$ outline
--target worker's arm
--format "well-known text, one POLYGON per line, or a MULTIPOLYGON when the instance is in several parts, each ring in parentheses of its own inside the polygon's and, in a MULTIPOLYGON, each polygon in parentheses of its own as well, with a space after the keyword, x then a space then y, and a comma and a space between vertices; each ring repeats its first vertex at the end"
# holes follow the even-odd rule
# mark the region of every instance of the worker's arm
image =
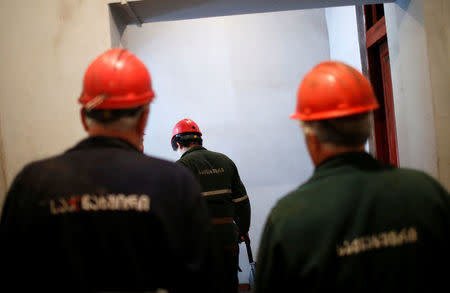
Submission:
POLYGON ((257 266, 253 293, 285 292, 283 291, 278 291, 283 287, 284 281, 282 276, 284 275, 283 268, 283 260, 284 254, 282 248, 282 242, 279 235, 276 232, 275 226, 270 216, 269 216, 264 228, 258 252, 258 256, 256 260, 257 266))
POLYGON ((237 169, 234 164, 235 173, 232 185, 232 200, 234 204, 235 208, 235 215, 234 220, 238 226, 240 234, 245 234, 249 231, 251 216, 251 211, 250 202, 247 193, 246 189, 241 180, 237 169))

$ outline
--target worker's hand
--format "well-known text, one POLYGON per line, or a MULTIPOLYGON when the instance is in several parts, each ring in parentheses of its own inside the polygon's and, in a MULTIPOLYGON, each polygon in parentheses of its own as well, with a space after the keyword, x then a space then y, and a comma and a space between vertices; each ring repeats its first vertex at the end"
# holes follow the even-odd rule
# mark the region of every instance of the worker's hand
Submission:
POLYGON ((241 243, 245 241, 244 235, 246 235, 248 239, 249 236, 247 231, 247 233, 240 233, 239 231, 238 236, 238 243, 241 243))

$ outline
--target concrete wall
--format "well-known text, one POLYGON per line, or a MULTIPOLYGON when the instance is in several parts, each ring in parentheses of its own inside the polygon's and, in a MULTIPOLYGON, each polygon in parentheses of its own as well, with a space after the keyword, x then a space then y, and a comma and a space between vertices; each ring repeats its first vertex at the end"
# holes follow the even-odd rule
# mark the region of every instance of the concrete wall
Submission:
MULTIPOLYGON (((18 0, 14 1, 0 1, 0 33, 2 37, 2 45, 0 49, 0 76, 0 129, 3 151, 1 159, 4 167, 6 183, 9 185, 19 170, 28 162, 60 152, 72 145, 84 136, 79 117, 79 108, 77 101, 81 88, 84 71, 93 58, 111 46, 110 27, 107 1, 48 0, 44 1, 35 1, 18 0)), ((0 206, 4 199, 4 191, 0 196, 0 206)))
MULTIPOLYGON (((328 35, 324 10, 306 10, 186 20, 145 24, 141 27, 128 26, 122 38, 122 44, 142 58, 150 70, 157 97, 151 107, 150 119, 144 143, 145 153, 175 161, 179 157, 170 147, 172 128, 181 118, 191 118, 198 123, 203 135, 205 148, 224 153, 235 161, 248 192, 252 207, 252 216, 250 234, 255 257, 266 217, 276 200, 302 183, 312 174, 313 167, 306 150, 298 123, 288 118, 295 108, 297 87, 303 75, 318 62, 329 58, 328 35)), ((248 270, 245 248, 242 244, 240 262, 244 272, 240 274, 241 282, 248 282, 248 270)))
MULTIPOLYGON (((3 141, 1 133, 1 124, 0 126, 0 216, 1 214, 1 210, 3 199, 4 201, 3 196, 6 192, 7 191, 6 176, 4 161, 4 157, 3 145, 3 141)), ((1 118, 0 116, 0 120, 1 122, 1 118)))
POLYGON ((430 80, 430 65, 428 57, 426 32, 425 27, 422 0, 399 0, 394 3, 384 4, 388 42, 389 47, 396 122, 400 166, 423 170, 438 179, 435 122, 433 104, 433 95, 430 80))
POLYGON ((362 70, 360 49, 359 42, 355 6, 344 6, 340 7, 325 8, 329 38, 330 48, 330 57, 331 59, 344 62, 351 66, 352 66, 361 71, 362 70))
POLYGON ((449 129, 450 121, 450 22, 450 2, 447 0, 427 0, 423 1, 424 17, 429 66, 431 85, 431 90, 433 103, 436 138, 437 158, 437 166, 440 180, 446 187, 450 191, 450 133, 449 129))

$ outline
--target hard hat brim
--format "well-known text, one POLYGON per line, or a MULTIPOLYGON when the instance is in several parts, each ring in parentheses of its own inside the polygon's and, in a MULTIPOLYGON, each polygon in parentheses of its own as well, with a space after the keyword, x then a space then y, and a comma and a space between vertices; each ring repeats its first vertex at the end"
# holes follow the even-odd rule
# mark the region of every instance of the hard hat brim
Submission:
POLYGON ((348 116, 352 115, 361 114, 365 112, 369 112, 375 110, 379 108, 379 104, 374 104, 361 107, 354 107, 350 109, 340 110, 321 112, 309 114, 299 113, 297 112, 290 115, 289 118, 295 120, 308 121, 321 120, 330 119, 348 116))

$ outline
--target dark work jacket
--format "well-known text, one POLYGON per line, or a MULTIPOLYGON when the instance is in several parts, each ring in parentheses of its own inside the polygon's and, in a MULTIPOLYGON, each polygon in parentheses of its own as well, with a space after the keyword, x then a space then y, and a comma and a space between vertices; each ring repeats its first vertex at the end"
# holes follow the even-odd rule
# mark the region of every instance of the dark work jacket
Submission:
POLYGON ((319 165, 310 179, 296 190, 279 200, 271 212, 266 222, 258 254, 255 287, 256 292, 322 292, 449 292, 448 282, 450 257, 450 194, 435 180, 422 172, 386 166, 365 153, 348 153, 331 158, 319 165))
MULTIPOLYGON (((202 190, 201 194, 206 201, 212 218, 217 218, 232 217, 237 225, 238 229, 241 233, 247 233, 250 225, 250 202, 245 188, 241 180, 236 166, 232 160, 225 155, 217 152, 212 152, 201 146, 195 146, 183 154, 177 162, 185 166, 192 171, 200 184, 202 190)), ((234 237, 233 241, 237 240, 236 233, 234 233, 234 237)))
POLYGON ((176 164, 144 155, 129 143, 119 139, 104 137, 90 137, 61 155, 29 164, 17 175, 7 195, 0 223, 1 247, 0 265, 3 269, 1 286, 11 285, 10 289, 19 292, 37 292, 148 291, 166 287, 171 292, 188 292, 201 290, 209 278, 204 272, 209 270, 207 255, 210 229, 207 208, 200 196, 200 187, 191 173, 176 164))

